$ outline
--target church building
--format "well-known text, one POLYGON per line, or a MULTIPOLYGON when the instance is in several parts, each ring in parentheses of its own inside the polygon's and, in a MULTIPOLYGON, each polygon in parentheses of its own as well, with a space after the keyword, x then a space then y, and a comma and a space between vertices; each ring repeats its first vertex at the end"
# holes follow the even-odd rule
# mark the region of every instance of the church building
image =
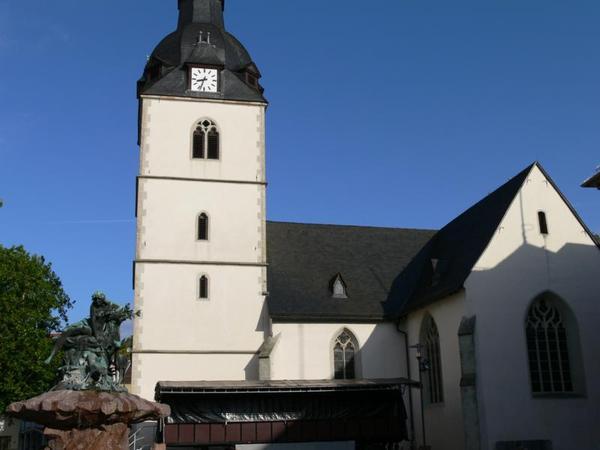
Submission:
POLYGON ((178 0, 179 24, 155 48, 138 83, 140 163, 136 194, 137 240, 134 268, 135 308, 132 383, 133 393, 171 405, 172 415, 158 427, 157 438, 169 449, 308 449, 407 449, 424 447, 436 450, 593 450, 600 446, 600 306, 600 251, 598 242, 539 162, 533 163, 439 230, 425 230, 271 222, 266 219, 265 131, 268 105, 260 81, 262 73, 242 44, 224 28, 225 0, 178 0))

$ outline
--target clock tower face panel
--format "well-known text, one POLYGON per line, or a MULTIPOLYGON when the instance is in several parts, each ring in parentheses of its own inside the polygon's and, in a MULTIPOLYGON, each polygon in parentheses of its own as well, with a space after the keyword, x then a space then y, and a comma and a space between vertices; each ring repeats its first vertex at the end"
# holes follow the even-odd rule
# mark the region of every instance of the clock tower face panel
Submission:
POLYGON ((219 90, 219 73, 218 69, 212 68, 194 67, 190 69, 190 86, 192 91, 196 92, 217 93, 219 90))

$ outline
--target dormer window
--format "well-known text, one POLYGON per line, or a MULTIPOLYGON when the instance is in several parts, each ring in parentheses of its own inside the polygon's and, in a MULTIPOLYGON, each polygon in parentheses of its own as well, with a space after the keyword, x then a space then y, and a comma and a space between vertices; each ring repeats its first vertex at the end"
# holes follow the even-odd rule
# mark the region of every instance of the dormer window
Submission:
POLYGON ((147 73, 148 73, 148 77, 149 81, 153 81, 159 78, 160 78, 161 72, 161 68, 160 63, 156 62, 153 62, 153 64, 149 66, 147 73))
POLYGON ((251 63, 243 69, 240 73, 247 85, 251 87, 256 90, 260 90, 259 79, 261 76, 259 71, 255 64, 251 63))
POLYGON ((331 285, 332 297, 339 299, 344 299, 348 298, 346 285, 340 273, 332 280, 331 285))
POLYGON ((246 83, 255 89, 258 88, 258 80, 257 76, 249 72, 246 72, 246 83))

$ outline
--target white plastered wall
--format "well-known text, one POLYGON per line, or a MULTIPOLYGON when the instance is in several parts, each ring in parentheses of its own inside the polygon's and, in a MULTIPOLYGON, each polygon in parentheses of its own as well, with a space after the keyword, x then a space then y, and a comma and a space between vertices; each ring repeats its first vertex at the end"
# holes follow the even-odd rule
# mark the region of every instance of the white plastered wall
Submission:
POLYGON ((132 391, 146 398, 153 398, 156 381, 257 379, 258 371, 256 354, 268 330, 264 294, 266 284, 265 193, 265 105, 185 99, 143 97, 141 110, 140 171, 137 201, 137 239, 135 277, 135 308, 140 314, 134 321, 134 347, 132 391), (191 158, 192 136, 195 126, 201 119, 209 119, 218 125, 220 136, 220 159, 216 161, 191 158), (197 241, 197 218, 202 211, 209 216, 209 241, 197 241), (209 281, 209 300, 199 300, 199 278, 205 274, 209 281))
POLYGON ((256 185, 155 179, 140 179, 138 187, 138 196, 143 196, 144 226, 139 233, 139 250, 138 259, 161 259, 192 261, 207 261, 249 263, 262 262, 264 257, 260 249, 263 244, 262 219, 257 202, 261 200, 264 188, 256 185), (198 215, 206 213, 209 219, 209 238, 205 241, 197 240, 198 215))
POLYGON ((155 388, 158 381, 197 381, 212 380, 235 381, 250 379, 257 379, 258 369, 258 362, 255 355, 243 354, 226 354, 221 352, 213 354, 172 354, 168 353, 156 354, 134 354, 133 365, 139 364, 143 375, 138 382, 136 389, 141 396, 148 399, 154 399, 155 388))
POLYGON ((263 295, 262 297, 261 268, 248 267, 174 264, 144 264, 137 267, 144 285, 138 289, 140 294, 145 299, 140 315, 145 325, 135 350, 217 351, 215 350, 242 351, 257 350, 263 341, 265 325, 262 321, 263 295), (203 301, 198 298, 198 279, 203 274, 209 274, 209 298, 203 301))
POLYGON ((280 336, 271 356, 271 378, 278 380, 309 380, 332 379, 334 374, 332 353, 334 340, 344 329, 348 329, 358 341, 357 364, 357 377, 374 379, 406 377, 406 369, 403 337, 397 330, 394 323, 363 324, 305 323, 273 323, 272 330, 274 335, 280 336))
POLYGON ((465 284, 468 314, 477 316, 476 337, 478 394, 482 436, 482 450, 493 450, 497 442, 535 439, 552 440, 554 450, 593 449, 600 441, 600 433, 597 425, 600 421, 600 337, 598 330, 600 315, 598 296, 600 289, 600 253, 582 226, 537 166, 532 170, 520 192, 512 204, 488 247, 479 260, 465 284), (527 310, 534 297, 548 289, 558 295, 568 304, 578 322, 585 380, 584 396, 565 398, 533 398, 530 385, 524 323, 527 310), (547 214, 549 233, 546 237, 540 234, 537 215, 540 210, 547 214))
MULTIPOLYGON (((430 404, 424 399, 426 443, 436 450, 455 450, 464 448, 464 437, 460 385, 461 373, 458 331, 462 318, 465 313, 465 296, 463 291, 410 314, 400 325, 407 332, 410 346, 420 343, 420 337, 422 322, 427 313, 432 316, 437 326, 440 340, 440 353, 442 368, 443 402, 438 404, 430 404)), ((423 440, 420 399, 420 390, 415 390, 413 396, 413 409, 415 428, 416 442, 421 444, 423 440)), ((410 349, 411 377, 418 380, 419 372, 415 349, 410 349)))
POLYGON ((264 125, 265 105, 261 104, 209 101, 197 101, 190 99, 161 98, 144 97, 142 107, 142 133, 141 144, 142 150, 141 175, 164 176, 226 180, 265 181, 264 164, 264 125), (203 119, 212 120, 219 128, 222 152, 218 161, 192 159, 192 134, 197 123, 203 119))

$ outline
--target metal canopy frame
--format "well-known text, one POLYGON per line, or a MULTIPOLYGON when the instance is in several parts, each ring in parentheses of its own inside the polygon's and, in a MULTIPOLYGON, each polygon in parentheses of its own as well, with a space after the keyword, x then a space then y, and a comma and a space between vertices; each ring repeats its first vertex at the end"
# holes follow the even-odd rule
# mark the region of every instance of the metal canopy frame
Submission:
POLYGON ((156 386, 156 398, 159 402, 162 395, 183 394, 262 394, 319 392, 378 391, 386 390, 391 391, 400 390, 403 386, 412 387, 420 387, 420 382, 404 378, 394 379, 323 380, 239 381, 240 382, 222 381, 169 382, 159 382, 156 386))

